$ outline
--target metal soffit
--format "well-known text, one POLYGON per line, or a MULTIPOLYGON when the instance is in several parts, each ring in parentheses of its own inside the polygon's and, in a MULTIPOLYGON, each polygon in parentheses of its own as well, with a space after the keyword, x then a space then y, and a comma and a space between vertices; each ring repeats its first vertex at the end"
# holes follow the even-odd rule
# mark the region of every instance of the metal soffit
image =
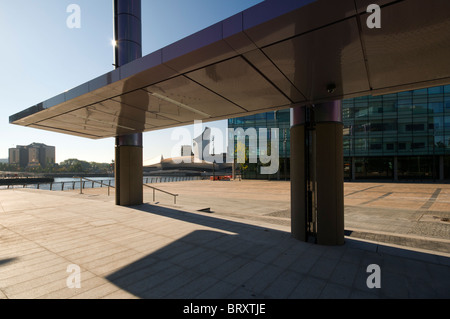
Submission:
POLYGON ((381 7, 382 25, 380 29, 369 29, 366 24, 369 14, 365 11, 372 0, 278 0, 264 2, 190 36, 10 117, 10 123, 95 139, 137 133, 190 124, 195 120, 210 121, 225 119, 307 104, 366 95, 383 94, 450 83, 450 15, 450 0, 430 0, 376 1, 381 7), (326 89, 331 84, 335 85, 335 91, 326 89))

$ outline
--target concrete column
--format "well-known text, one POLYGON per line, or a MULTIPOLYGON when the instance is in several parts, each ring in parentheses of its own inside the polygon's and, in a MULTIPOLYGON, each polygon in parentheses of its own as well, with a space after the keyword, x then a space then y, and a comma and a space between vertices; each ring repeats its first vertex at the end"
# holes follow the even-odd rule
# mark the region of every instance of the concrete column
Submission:
POLYGON ((344 184, 343 159, 343 135, 342 106, 341 101, 335 101, 333 102, 320 104, 315 106, 314 111, 316 134, 316 172, 317 194, 317 243, 323 245, 340 245, 344 244, 344 196, 343 188, 344 184))
POLYGON ((305 165, 306 131, 306 107, 297 107, 291 109, 291 130, 290 134, 291 138, 291 152, 290 169, 291 191, 291 232, 293 237, 302 241, 307 241, 307 232, 306 227, 307 221, 306 192, 306 169, 305 165))
POLYGON ((134 134, 130 135, 116 137, 115 158, 115 184, 116 190, 115 199, 116 205, 125 206, 138 205, 143 203, 143 151, 141 135, 139 134, 134 134))
POLYGON ((291 230, 293 237, 303 241, 309 241, 310 237, 315 237, 315 241, 321 245, 342 245, 344 241, 344 218, 343 185, 344 181, 343 162, 343 134, 342 109, 340 101, 320 104, 313 107, 296 107, 291 110, 291 230))
MULTIPOLYGON (((115 146, 115 171, 116 205, 126 206, 143 204, 143 157, 142 132, 129 135, 117 136, 115 146)), ((116 45, 115 50, 115 66, 120 67, 142 56, 141 0, 114 0, 114 29, 116 45)), ((126 102, 122 106, 122 112, 126 113, 126 102)), ((143 128, 137 128, 138 131, 143 128)))

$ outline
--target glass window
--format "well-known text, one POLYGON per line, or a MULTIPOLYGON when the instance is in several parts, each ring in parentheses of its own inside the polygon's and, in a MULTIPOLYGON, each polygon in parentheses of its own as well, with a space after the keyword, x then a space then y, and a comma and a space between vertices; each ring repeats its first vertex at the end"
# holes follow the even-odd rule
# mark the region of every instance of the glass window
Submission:
POLYGON ((383 138, 383 154, 390 155, 395 155, 397 150, 397 138, 395 137, 390 137, 386 138, 387 137, 383 138))
POLYGON ((391 134, 396 133, 397 129, 397 120, 395 119, 384 119, 383 122, 383 130, 385 133, 386 134, 391 134))
POLYGON ((383 121, 381 120, 371 120, 370 123, 370 127, 369 125, 370 132, 382 132, 383 130, 383 121))
POLYGON ((260 114, 255 114, 254 117, 255 120, 266 120, 267 116, 266 114, 268 113, 258 113, 260 114))
POLYGON ((344 138, 343 141, 343 146, 344 154, 348 156, 350 156, 351 148, 351 138, 344 138))
POLYGON ((420 179, 431 179, 436 177, 436 174, 438 165, 437 161, 437 157, 429 156, 412 156, 408 157, 398 157, 398 175, 399 179, 413 178, 420 179))
POLYGON ((399 136, 398 139, 398 150, 399 154, 410 154, 411 152, 412 136, 399 136))
POLYGON ((383 100, 383 112, 384 116, 389 115, 393 115, 395 116, 397 112, 397 100, 383 100))
POLYGON ((443 135, 436 135, 438 136, 434 136, 434 146, 435 150, 443 150, 445 147, 445 140, 443 135))
POLYGON ((450 93, 450 85, 446 85, 445 87, 444 85, 444 93, 450 93))
POLYGON ((445 98, 444 96, 444 102, 445 112, 448 112, 446 113, 450 112, 450 96, 446 96, 445 98))
POLYGON ((355 138, 354 140, 354 144, 355 154, 362 155, 367 155, 368 153, 368 139, 362 138, 355 138))
POLYGON ((371 102, 369 107, 368 108, 369 112, 369 116, 372 118, 374 117, 378 117, 382 116, 383 112, 383 106, 382 102, 371 102))
POLYGON ((402 116, 409 115, 412 113, 412 104, 411 102, 403 104, 401 103, 400 102, 397 106, 398 110, 398 116, 402 116))
POLYGON ((444 126, 447 131, 450 131, 450 116, 445 116, 444 119, 444 126))
POLYGON ((398 121, 398 134, 401 135, 407 134, 410 135, 412 130, 412 121, 410 117, 405 117, 407 118, 399 118, 398 121))
POLYGON ((382 138, 370 138, 369 141, 369 146, 370 154, 373 155, 378 154, 382 154, 383 146, 383 142, 382 138))
POLYGON ((430 114, 437 113, 442 113, 444 109, 444 103, 442 102, 430 102, 429 105, 430 114))
POLYGON ((421 96, 419 95, 426 96, 428 94, 428 90, 426 88, 424 89, 413 90, 413 95, 416 96, 421 96))
POLYGON ((366 106, 355 106, 354 110, 354 114, 355 118, 366 118, 368 115, 368 107, 366 106))
POLYGON ((365 134, 370 130, 370 123, 369 125, 368 121, 355 121, 354 131, 356 135, 365 134))
POLYGON ((420 98, 416 99, 415 97, 413 104, 413 113, 416 114, 422 114, 427 113, 428 106, 428 102, 426 98, 420 98))
POLYGON ((406 104, 412 104, 412 92, 410 91, 405 91, 407 92, 402 92, 398 93, 398 103, 403 105, 406 104))
POLYGON ((412 143, 411 144, 411 149, 416 152, 417 151, 422 152, 426 152, 428 149, 428 140, 426 136, 417 137, 415 136, 412 143))
POLYGON ((443 86, 440 86, 436 87, 428 88, 428 94, 442 94, 444 90, 444 87, 443 86))
POLYGON ((433 130, 434 134, 443 134, 444 132, 444 119, 441 115, 440 117, 433 117, 433 130))

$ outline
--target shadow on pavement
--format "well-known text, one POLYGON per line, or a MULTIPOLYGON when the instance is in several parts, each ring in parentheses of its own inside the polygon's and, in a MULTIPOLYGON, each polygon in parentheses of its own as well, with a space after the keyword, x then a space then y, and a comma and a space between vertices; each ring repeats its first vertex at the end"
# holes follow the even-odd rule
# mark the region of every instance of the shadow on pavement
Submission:
POLYGON ((261 227, 148 204, 133 207, 134 209, 191 223, 207 228, 193 231, 156 251, 108 276, 108 280, 117 286, 140 298, 213 299, 231 298, 236 299, 268 298, 272 299, 329 298, 345 299, 352 298, 450 298, 450 261, 443 265, 432 255, 373 244, 347 238, 344 246, 322 246, 298 241, 292 238, 289 233, 261 227), (370 289, 367 285, 368 272, 366 267, 375 263, 381 267, 381 289, 370 289))

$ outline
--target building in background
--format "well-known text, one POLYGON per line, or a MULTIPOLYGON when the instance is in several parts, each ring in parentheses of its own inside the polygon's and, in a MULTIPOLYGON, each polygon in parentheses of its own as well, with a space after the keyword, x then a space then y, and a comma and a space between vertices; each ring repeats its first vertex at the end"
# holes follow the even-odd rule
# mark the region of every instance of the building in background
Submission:
MULTIPOLYGON (((347 180, 390 180, 395 181, 408 180, 450 180, 450 85, 430 88, 380 96, 369 96, 343 100, 344 144, 344 175, 347 180)), ((242 172, 243 178, 274 179, 289 179, 290 147, 290 110, 283 110, 228 120, 228 127, 233 128, 265 127, 269 128, 278 127, 280 131, 280 168, 278 173, 270 176, 258 174, 258 164, 249 164, 242 172)))
POLYGON ((193 156, 192 146, 190 145, 182 145, 181 148, 181 156, 193 156))
MULTIPOLYGON (((243 178, 258 179, 280 179, 285 180, 289 179, 290 147, 290 109, 267 112, 244 117, 229 119, 228 122, 228 128, 234 128, 232 129, 242 128, 244 131, 249 128, 255 128, 258 133, 260 128, 267 128, 268 134, 268 143, 271 139, 270 134, 271 128, 279 128, 279 168, 277 173, 269 175, 264 175, 260 174, 260 169, 261 163, 251 163, 237 164, 237 168, 243 178)), ((238 136, 234 134, 235 156, 236 158, 236 141, 238 136)), ((251 149, 246 149, 247 158, 250 156, 251 149)), ((228 143, 232 142, 233 136, 228 136, 228 143)), ((259 158, 259 147, 258 147, 256 156, 259 158)), ((246 146, 248 147, 248 138, 246 138, 246 146)))
POLYGON ((55 164, 55 147, 46 145, 41 143, 33 143, 27 146, 21 146, 19 145, 15 148, 9 148, 9 164, 17 166, 21 168, 32 167, 40 167, 45 168, 55 164))

